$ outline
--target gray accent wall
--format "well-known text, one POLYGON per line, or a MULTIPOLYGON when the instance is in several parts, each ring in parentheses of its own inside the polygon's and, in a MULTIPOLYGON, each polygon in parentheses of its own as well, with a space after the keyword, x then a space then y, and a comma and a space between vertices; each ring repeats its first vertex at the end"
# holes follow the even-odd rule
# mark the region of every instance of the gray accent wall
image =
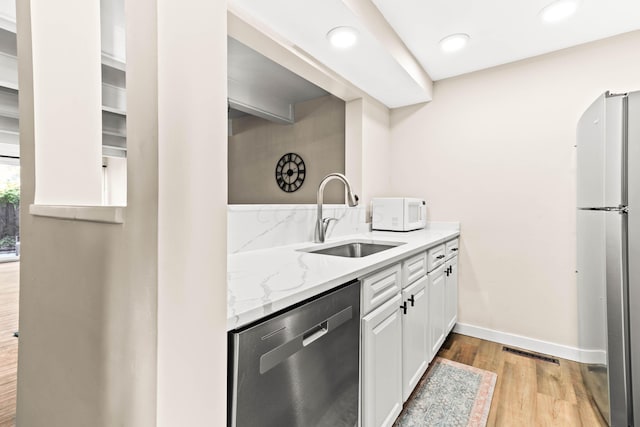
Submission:
MULTIPOLYGON (((345 173, 345 102, 335 97, 329 95, 296 104, 295 109, 296 122, 291 125, 278 124, 253 116, 246 116, 232 120, 232 135, 228 139, 228 204, 290 204, 315 203, 318 185, 323 177, 332 172, 345 173), (303 184, 298 190, 292 193, 286 193, 279 188, 275 179, 275 171, 276 165, 281 156, 290 152, 294 152, 302 157, 306 165, 307 175, 303 184)), ((344 203, 344 188, 340 182, 330 182, 326 188, 324 202, 329 203, 344 203)))

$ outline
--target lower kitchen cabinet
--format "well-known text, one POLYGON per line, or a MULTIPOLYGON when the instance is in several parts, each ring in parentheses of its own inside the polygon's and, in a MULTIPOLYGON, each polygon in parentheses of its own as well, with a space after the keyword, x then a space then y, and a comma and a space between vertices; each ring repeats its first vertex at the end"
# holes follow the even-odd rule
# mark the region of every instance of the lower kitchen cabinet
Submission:
POLYGON ((421 253, 416 254, 388 267, 362 278, 361 373, 361 427, 392 427, 406 402, 426 371, 429 364, 444 342, 446 337, 457 321, 457 257, 458 243, 457 239, 439 245, 421 253))
POLYGON ((362 323, 363 348, 362 354, 362 427, 391 427, 402 410, 402 327, 401 294, 397 295, 364 317, 362 323))
POLYGON ((445 333, 448 334, 453 328, 457 322, 458 304, 458 257, 455 256, 445 262, 445 326, 446 328, 445 333))
POLYGON ((429 357, 429 361, 434 357, 443 343, 446 335, 445 326, 445 282, 446 278, 445 273, 445 266, 443 264, 428 274, 428 294, 429 308, 428 312, 430 336, 429 357))
POLYGON ((403 340, 402 345, 403 401, 406 401, 426 370, 429 362, 428 357, 429 346, 428 339, 429 334, 427 314, 428 310, 427 303, 427 276, 423 277, 402 291, 402 332, 403 340))

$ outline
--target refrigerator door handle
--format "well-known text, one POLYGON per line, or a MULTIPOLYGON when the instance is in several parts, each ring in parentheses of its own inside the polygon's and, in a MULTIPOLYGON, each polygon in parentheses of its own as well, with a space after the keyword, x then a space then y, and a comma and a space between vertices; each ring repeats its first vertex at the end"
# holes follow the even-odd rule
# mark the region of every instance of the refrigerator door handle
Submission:
POLYGON ((628 206, 620 205, 621 206, 613 207, 584 207, 578 208, 578 210, 591 211, 600 211, 611 212, 628 213, 628 206))

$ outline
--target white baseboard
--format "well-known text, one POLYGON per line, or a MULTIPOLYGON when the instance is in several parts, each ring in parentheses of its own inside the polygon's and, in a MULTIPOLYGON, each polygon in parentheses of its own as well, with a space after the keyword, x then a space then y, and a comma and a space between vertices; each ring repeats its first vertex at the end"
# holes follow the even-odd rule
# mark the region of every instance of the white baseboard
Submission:
POLYGON ((606 364, 606 352, 597 350, 587 350, 531 338, 472 325, 461 323, 457 323, 453 331, 460 334, 474 337, 527 350, 587 364, 606 364))

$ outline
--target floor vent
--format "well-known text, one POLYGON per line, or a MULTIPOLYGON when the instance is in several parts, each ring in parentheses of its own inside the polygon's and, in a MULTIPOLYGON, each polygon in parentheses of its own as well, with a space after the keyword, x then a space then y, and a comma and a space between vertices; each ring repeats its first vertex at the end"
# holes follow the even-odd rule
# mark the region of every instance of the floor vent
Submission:
POLYGON ((559 359, 550 357, 532 353, 525 351, 509 347, 503 346, 503 351, 515 354, 521 356, 530 358, 547 362, 559 365, 559 359))

